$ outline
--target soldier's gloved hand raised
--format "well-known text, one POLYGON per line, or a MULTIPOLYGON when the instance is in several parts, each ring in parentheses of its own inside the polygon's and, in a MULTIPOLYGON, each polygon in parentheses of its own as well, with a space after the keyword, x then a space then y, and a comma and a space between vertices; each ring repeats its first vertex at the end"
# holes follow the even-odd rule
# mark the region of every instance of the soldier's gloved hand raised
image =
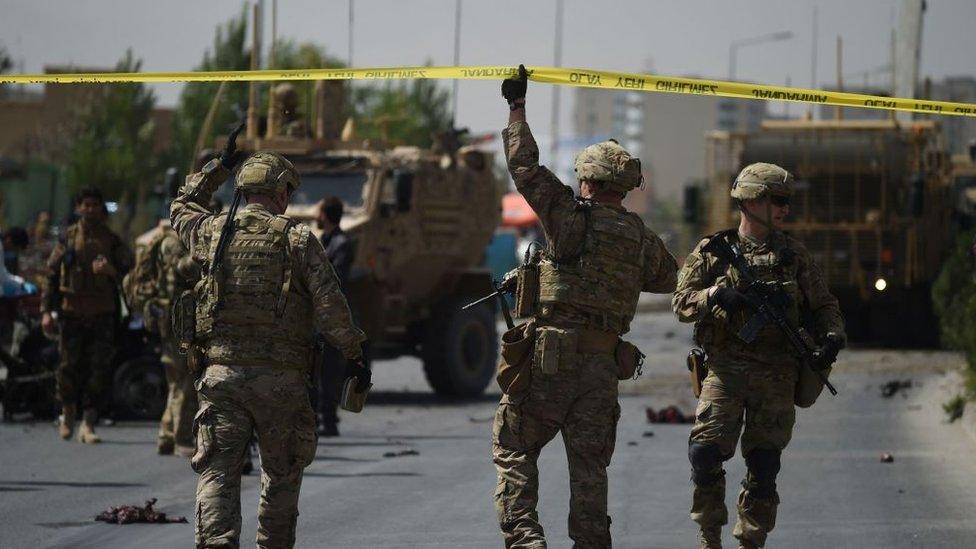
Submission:
POLYGON ((227 170, 232 170, 237 163, 237 159, 235 154, 237 149, 236 145, 236 141, 239 134, 246 127, 246 120, 242 120, 236 128, 229 133, 225 147, 220 156, 220 162, 227 170))
POLYGON ((835 333, 831 332, 826 335, 825 343, 816 351, 816 357, 812 366, 816 370, 822 370, 828 368, 835 362, 840 350, 844 348, 844 343, 841 337, 835 333))
POLYGON ((717 288, 717 290, 710 296, 710 300, 728 313, 732 313, 740 311, 744 309, 752 307, 751 303, 747 297, 741 292, 729 287, 722 286, 717 288))
POLYGON ((518 75, 513 78, 508 78, 503 81, 501 91, 504 98, 508 101, 510 108, 514 109, 524 104, 527 88, 527 80, 528 74, 523 64, 519 64, 518 75))
POLYGON ((366 365, 363 359, 355 361, 347 361, 345 369, 345 379, 353 378, 354 376, 357 379, 356 392, 362 392, 369 388, 371 381, 371 371, 366 365))

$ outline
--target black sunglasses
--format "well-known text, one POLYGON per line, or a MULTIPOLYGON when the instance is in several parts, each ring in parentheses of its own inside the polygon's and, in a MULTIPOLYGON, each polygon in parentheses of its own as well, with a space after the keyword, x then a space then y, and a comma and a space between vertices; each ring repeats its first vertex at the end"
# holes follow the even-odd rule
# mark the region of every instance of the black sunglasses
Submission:
POLYGON ((786 196, 779 195, 771 196, 770 200, 772 204, 778 207, 785 207, 790 205, 790 197, 786 196))

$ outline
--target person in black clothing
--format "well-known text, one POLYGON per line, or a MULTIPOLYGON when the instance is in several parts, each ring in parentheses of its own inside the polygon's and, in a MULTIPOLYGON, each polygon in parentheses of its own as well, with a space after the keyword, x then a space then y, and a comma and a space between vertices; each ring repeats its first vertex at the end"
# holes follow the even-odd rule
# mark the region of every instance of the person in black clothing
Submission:
MULTIPOLYGON (((321 240, 327 256, 338 278, 340 289, 345 290, 354 258, 355 251, 352 241, 339 226, 344 210, 343 202, 333 195, 321 201, 318 214, 318 226, 323 231, 321 240)), ((342 355, 328 343, 323 342, 324 348, 319 366, 317 389, 318 427, 319 436, 332 437, 340 435, 337 427, 338 419, 337 412, 340 389, 344 367, 342 355)))
POLYGON ((21 227, 12 227, 2 233, 3 259, 4 265, 9 273, 13 275, 19 275, 20 271, 19 260, 20 254, 26 250, 29 244, 29 237, 27 231, 21 227))

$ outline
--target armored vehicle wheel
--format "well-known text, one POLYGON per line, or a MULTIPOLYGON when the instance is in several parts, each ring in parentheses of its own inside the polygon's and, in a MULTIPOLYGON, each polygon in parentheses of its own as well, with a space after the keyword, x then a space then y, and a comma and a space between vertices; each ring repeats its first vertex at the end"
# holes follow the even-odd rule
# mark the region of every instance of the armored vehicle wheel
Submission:
POLYGON ((159 419, 165 406, 168 390, 163 367, 155 357, 143 356, 132 359, 121 364, 116 371, 114 378, 112 391, 113 397, 113 405, 118 417, 128 417, 138 419, 159 419))
POLYGON ((474 396, 482 393, 495 374, 498 355, 498 339, 494 312, 490 304, 486 303, 467 310, 461 310, 457 304, 442 308, 439 314, 435 314, 426 326, 422 351, 425 374, 429 383, 437 394, 445 396, 474 396))

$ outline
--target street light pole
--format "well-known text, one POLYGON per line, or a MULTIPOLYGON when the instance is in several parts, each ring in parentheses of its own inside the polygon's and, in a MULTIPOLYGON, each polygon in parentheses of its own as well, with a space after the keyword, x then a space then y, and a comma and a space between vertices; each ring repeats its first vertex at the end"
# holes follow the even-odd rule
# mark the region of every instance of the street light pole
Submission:
MULTIPOLYGON (((461 0, 456 0, 454 39, 454 66, 459 67, 461 14, 461 0)), ((457 114, 458 94, 459 80, 455 78, 452 84, 452 130, 455 128, 457 114)))
POLYGON ((730 43, 729 52, 729 60, 728 79, 733 82, 736 77, 736 60, 738 49, 745 46, 754 45, 764 43, 788 40, 793 37, 792 31, 782 31, 755 37, 737 40, 730 43))
MULTIPOLYGON (((550 161, 553 172, 558 174, 559 132, 560 96, 560 85, 552 86, 551 134, 550 153, 550 161)), ((564 5, 563 0, 556 0, 554 39, 554 66, 559 68, 562 64, 562 41, 563 15, 564 5)))

